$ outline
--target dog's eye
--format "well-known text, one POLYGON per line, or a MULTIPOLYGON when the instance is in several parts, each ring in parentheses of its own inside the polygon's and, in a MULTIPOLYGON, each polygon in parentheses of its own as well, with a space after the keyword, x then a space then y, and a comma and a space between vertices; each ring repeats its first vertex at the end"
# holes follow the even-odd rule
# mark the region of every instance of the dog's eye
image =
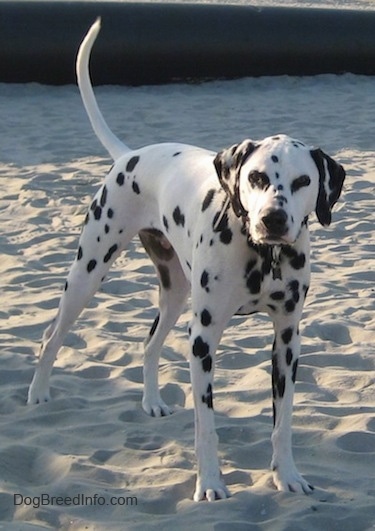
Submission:
POLYGON ((257 188, 262 190, 266 188, 270 185, 270 180, 267 174, 263 172, 260 172, 255 170, 250 172, 248 179, 250 184, 253 188, 257 188))
POLYGON ((306 187, 310 185, 311 181, 310 177, 307 175, 302 175, 294 180, 291 185, 291 192, 293 193, 297 191, 301 188, 306 187))

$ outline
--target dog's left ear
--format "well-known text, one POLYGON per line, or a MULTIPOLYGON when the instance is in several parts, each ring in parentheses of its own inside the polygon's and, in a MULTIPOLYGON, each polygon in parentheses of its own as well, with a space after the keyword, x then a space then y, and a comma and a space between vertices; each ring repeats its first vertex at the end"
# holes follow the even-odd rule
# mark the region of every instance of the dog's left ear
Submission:
POLYGON ((258 146, 250 140, 246 140, 239 144, 236 144, 218 153, 214 160, 214 164, 221 186, 227 194, 235 214, 239 217, 246 216, 247 212, 241 202, 239 191, 239 179, 241 167, 258 146))
POLYGON ((318 169, 319 175, 319 191, 316 206, 316 212, 319 222, 325 226, 329 226, 331 222, 331 214, 332 208, 337 201, 341 193, 342 188, 346 173, 343 167, 319 149, 309 151, 318 169))

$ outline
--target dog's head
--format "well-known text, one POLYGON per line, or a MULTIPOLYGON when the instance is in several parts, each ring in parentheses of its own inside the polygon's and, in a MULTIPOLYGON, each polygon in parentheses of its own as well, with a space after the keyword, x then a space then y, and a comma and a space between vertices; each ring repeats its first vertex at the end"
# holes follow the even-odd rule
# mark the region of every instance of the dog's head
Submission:
POLYGON ((278 135, 256 142, 246 140, 217 154, 214 161, 215 168, 222 187, 227 194, 235 214, 245 222, 249 236, 254 243, 263 244, 291 244, 296 241, 309 214, 315 209, 319 221, 323 225, 329 225, 331 221, 331 209, 339 198, 345 176, 343 167, 319 149, 311 149, 299 141, 284 135, 278 135))

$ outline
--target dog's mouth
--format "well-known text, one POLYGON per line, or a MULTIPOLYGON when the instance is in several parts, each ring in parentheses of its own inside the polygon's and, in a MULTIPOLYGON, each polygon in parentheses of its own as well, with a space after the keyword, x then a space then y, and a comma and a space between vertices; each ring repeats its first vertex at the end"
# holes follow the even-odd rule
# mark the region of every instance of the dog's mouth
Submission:
POLYGON ((291 245, 295 243, 296 239, 292 239, 287 237, 280 237, 272 234, 260 235, 259 234, 254 237, 250 235, 249 234, 249 238, 256 244, 261 245, 291 245))
POLYGON ((255 227, 252 227, 249 219, 247 219, 245 225, 249 240, 256 244, 263 245, 292 245, 297 239, 290 234, 289 228, 286 224, 278 225, 280 226, 275 225, 271 228, 267 228, 261 220, 255 227))

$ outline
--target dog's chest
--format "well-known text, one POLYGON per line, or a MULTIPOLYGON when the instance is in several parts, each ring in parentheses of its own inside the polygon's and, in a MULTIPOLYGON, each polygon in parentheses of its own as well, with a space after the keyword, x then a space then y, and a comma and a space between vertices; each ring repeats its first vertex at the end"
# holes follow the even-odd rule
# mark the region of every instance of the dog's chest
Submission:
POLYGON ((262 246, 249 250, 249 259, 245 266, 244 285, 244 291, 248 298, 247 302, 239 307, 237 313, 243 315, 258 312, 277 313, 286 315, 294 312, 298 304, 304 300, 308 289, 309 279, 308 257, 303 252, 299 252, 291 246, 262 246))

